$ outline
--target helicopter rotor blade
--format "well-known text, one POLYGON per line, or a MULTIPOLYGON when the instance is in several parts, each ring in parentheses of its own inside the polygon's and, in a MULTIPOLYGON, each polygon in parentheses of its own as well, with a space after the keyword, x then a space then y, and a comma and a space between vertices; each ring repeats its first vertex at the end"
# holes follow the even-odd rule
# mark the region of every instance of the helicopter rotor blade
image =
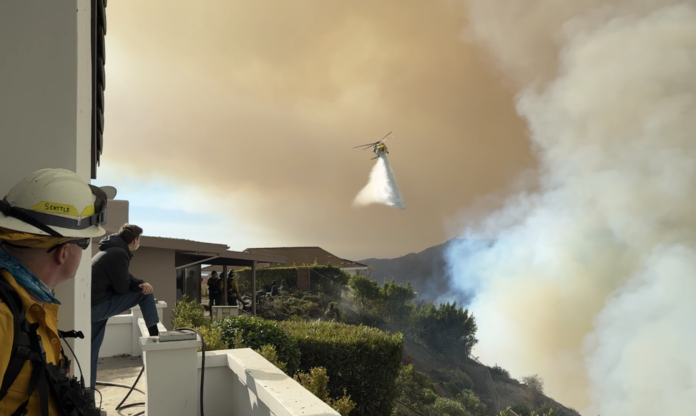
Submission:
POLYGON ((390 139, 395 137, 395 135, 391 134, 394 132, 391 132, 389 133, 379 142, 383 143, 390 139))
POLYGON ((360 145, 353 147, 356 148, 363 148, 363 150, 368 148, 379 144, 382 143, 391 138, 395 136, 392 135, 393 132, 390 132, 386 135, 380 140, 376 142, 360 145))
POLYGON ((365 144, 353 147, 356 148, 364 147, 367 148, 371 146, 373 146, 381 142, 375 142, 373 143, 365 144))

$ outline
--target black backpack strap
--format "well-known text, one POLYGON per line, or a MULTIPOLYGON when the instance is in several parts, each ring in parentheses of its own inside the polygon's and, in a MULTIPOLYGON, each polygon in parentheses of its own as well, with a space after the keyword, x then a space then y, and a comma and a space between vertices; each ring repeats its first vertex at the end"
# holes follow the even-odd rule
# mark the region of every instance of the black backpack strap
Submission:
POLYGON ((38 327, 38 323, 30 324, 32 359, 32 372, 30 378, 27 398, 15 411, 11 416, 21 416, 26 414, 26 408, 35 389, 39 391, 41 415, 48 415, 48 385, 45 370, 45 353, 41 344, 41 337, 35 332, 38 327))
POLYGON ((48 384, 46 374, 46 355, 41 342, 41 338, 36 331, 39 325, 40 324, 36 323, 31 325, 31 333, 30 337, 32 345, 32 351, 38 355, 38 360, 32 358, 32 375, 30 379, 29 394, 33 392, 34 388, 39 388, 41 415, 48 415, 48 384), (35 383, 36 387, 31 387, 33 383, 35 383))
POLYGON ((0 278, 0 298, 9 308, 13 316, 13 324, 14 330, 12 351, 11 356, 0 387, 0 401, 5 397, 9 388, 21 371, 25 361, 29 360, 31 355, 31 348, 29 336, 29 324, 26 320, 23 312, 21 300, 15 290, 6 282, 4 278, 0 278))

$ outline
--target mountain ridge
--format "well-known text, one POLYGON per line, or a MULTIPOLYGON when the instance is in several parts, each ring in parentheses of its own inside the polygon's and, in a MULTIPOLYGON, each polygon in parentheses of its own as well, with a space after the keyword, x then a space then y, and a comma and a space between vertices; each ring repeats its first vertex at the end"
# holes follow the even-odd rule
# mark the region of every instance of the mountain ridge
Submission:
MULTIPOLYGON (((383 279, 391 280, 393 278, 397 283, 404 284, 409 281, 420 300, 436 300, 449 293, 462 292, 452 284, 452 276, 445 258, 445 254, 451 244, 464 242, 464 239, 454 238, 440 244, 429 247, 417 253, 410 253, 400 257, 388 259, 369 258, 358 261, 373 268, 370 277, 381 284, 383 279)), ((468 300, 470 295, 464 296, 468 300)))

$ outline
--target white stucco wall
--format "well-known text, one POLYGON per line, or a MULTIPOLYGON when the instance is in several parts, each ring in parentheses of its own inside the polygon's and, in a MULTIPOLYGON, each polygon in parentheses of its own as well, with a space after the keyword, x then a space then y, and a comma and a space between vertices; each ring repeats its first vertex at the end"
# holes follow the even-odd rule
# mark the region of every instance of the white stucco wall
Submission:
MULTIPOLYGON (((67 168, 76 172, 86 181, 90 180, 91 100, 90 0, 7 0, 0 3, 0 111, 0 194, 5 195, 18 180, 37 169, 51 167, 67 168)), ((90 370, 89 342, 90 332, 90 251, 86 250, 76 278, 59 286, 55 292, 62 303, 59 315, 59 327, 64 330, 75 329, 83 331, 86 339, 76 341, 73 345, 88 382, 90 370)))
POLYGON ((171 317, 173 309, 176 304, 176 282, 175 259, 175 251, 170 249, 164 249, 141 246, 134 254, 130 266, 130 272, 135 277, 149 282, 154 287, 154 295, 156 299, 166 302, 167 306, 163 311, 163 318, 161 322, 167 329, 171 329, 171 317))

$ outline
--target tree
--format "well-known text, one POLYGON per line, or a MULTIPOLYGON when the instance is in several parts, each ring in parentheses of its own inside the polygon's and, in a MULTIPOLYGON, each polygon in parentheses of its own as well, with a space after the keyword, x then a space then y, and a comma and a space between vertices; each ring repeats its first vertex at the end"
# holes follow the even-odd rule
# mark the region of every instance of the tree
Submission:
POLYGON ((370 278, 359 275, 357 275, 350 278, 348 284, 352 291, 352 293, 355 303, 363 309, 370 309, 378 307, 381 303, 382 297, 380 289, 376 282, 370 278))
POLYGON ((447 302, 436 305, 432 301, 418 307, 415 314, 415 329, 418 336, 432 348, 441 353, 445 353, 455 349, 461 349, 467 356, 478 341, 475 337, 477 328, 474 317, 463 307, 457 307, 456 301, 452 303, 447 302))
POLYGON ((409 364, 401 367, 399 375, 396 381, 398 392, 398 399, 407 404, 420 410, 425 405, 433 404, 438 397, 437 389, 428 376, 424 373, 414 370, 413 365, 409 364))
POLYGON ((410 319, 410 315, 412 308, 411 300, 417 297, 409 281, 405 286, 396 283, 393 277, 391 282, 387 283, 386 278, 383 285, 380 289, 381 296, 383 300, 383 307, 385 315, 389 317, 389 323, 400 324, 407 323, 410 319))
POLYGON ((526 376, 521 378, 522 383, 533 390, 539 393, 543 393, 544 383, 541 377, 536 374, 532 374, 534 375, 526 376))

